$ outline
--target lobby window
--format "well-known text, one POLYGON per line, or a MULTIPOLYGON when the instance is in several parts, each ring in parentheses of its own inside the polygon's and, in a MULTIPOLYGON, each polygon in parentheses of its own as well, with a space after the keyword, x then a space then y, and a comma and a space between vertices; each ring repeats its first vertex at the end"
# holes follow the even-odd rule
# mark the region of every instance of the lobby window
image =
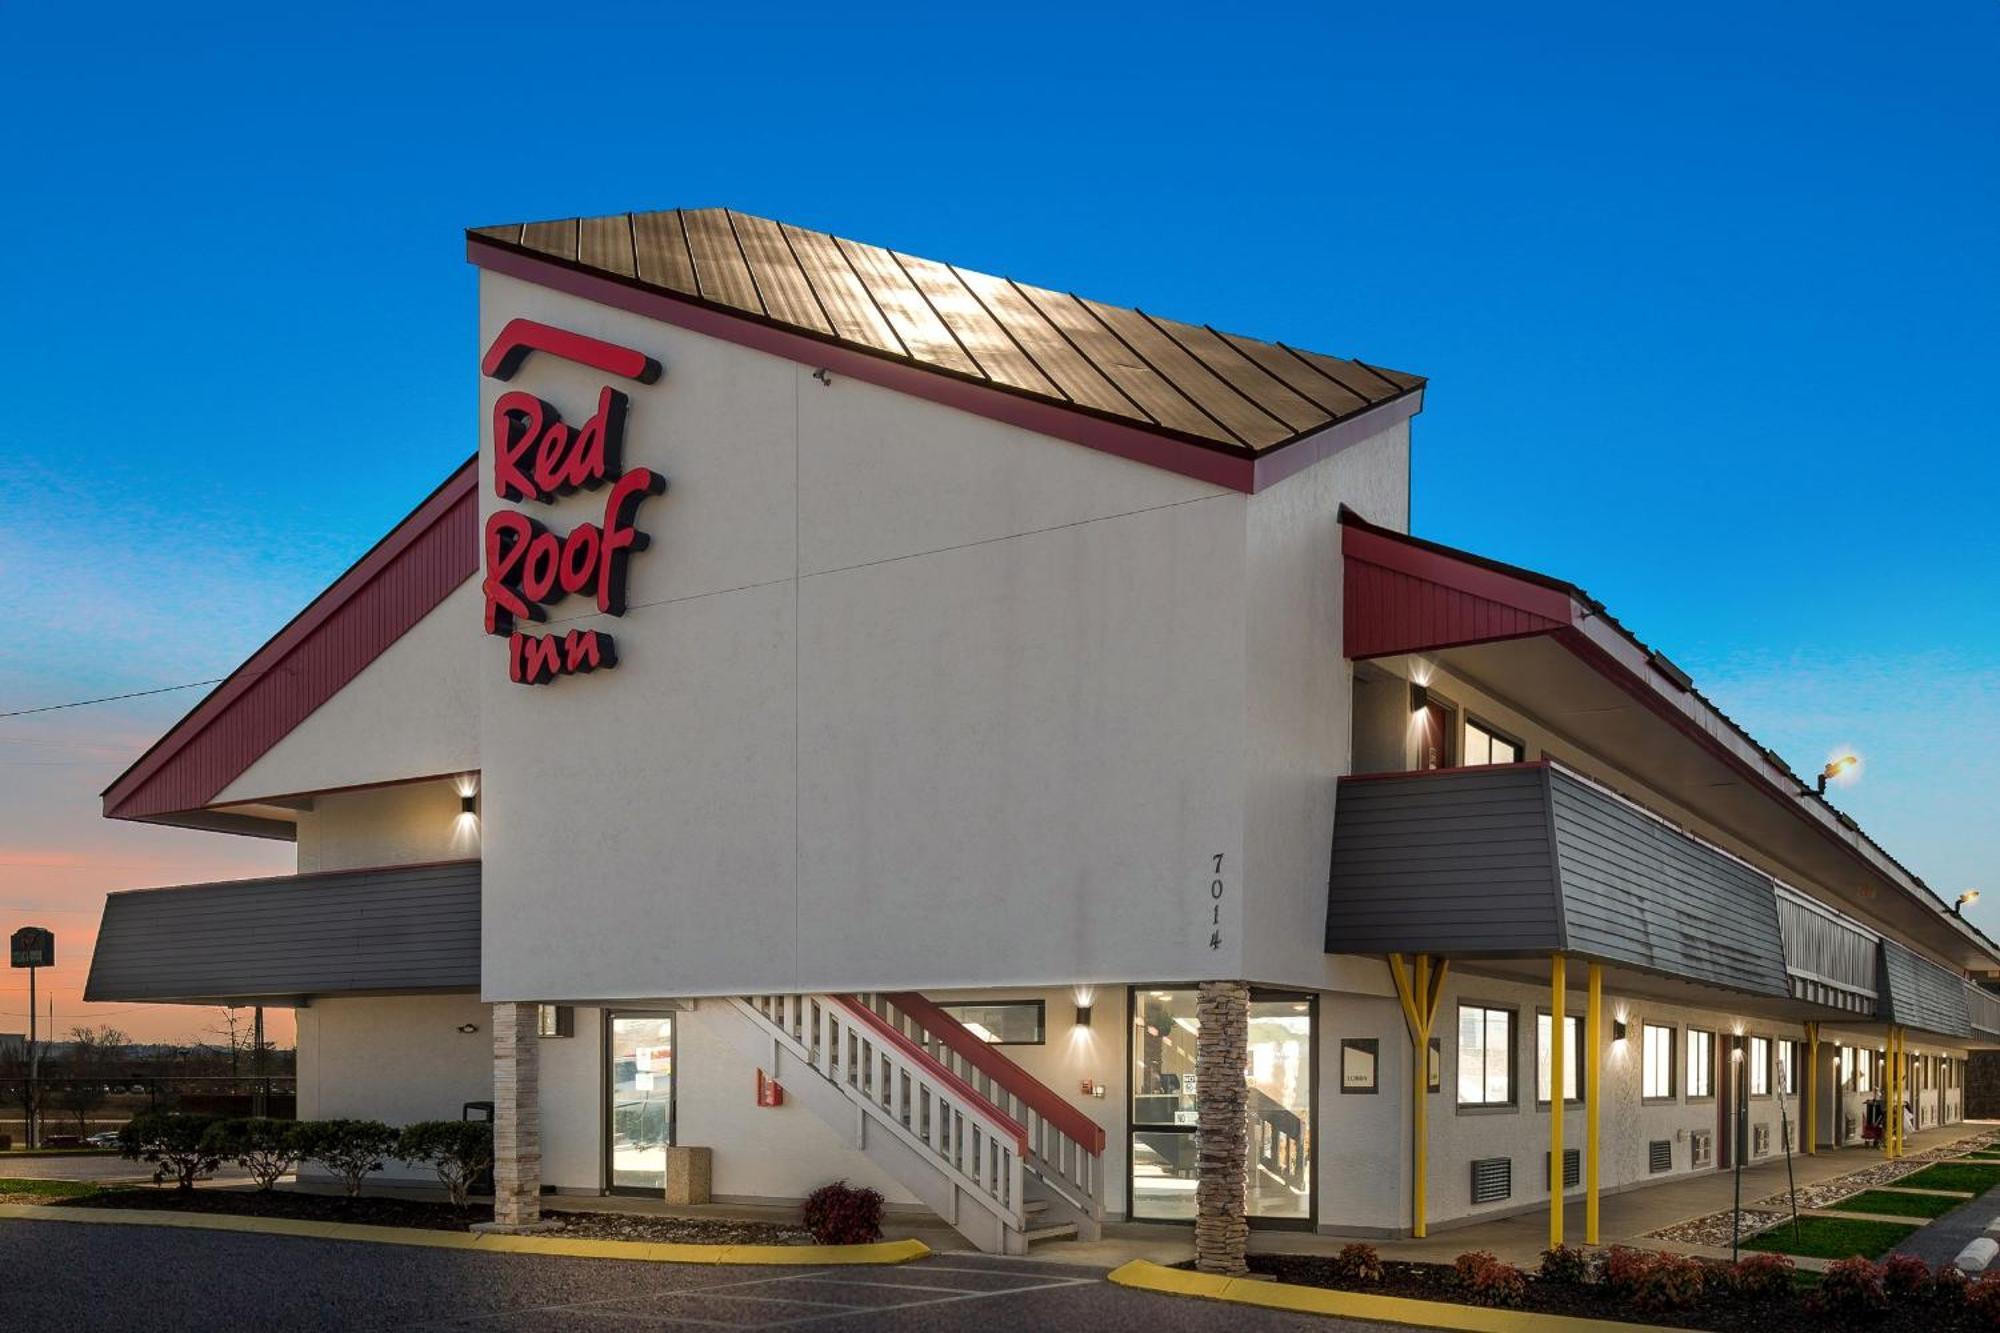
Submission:
POLYGON ((1795 1095, 1798 1091, 1797 1074, 1798 1044, 1792 1041, 1780 1041, 1776 1048, 1777 1089, 1781 1096, 1795 1095))
POLYGON ((1522 744, 1505 736, 1477 719, 1469 717, 1466 719, 1463 763, 1468 766, 1520 763, 1524 758, 1525 750, 1522 744))
POLYGON ((1039 1045, 1045 1043, 1045 1003, 1041 1000, 986 1002, 944 1003, 938 1007, 957 1020, 982 1041, 995 1045, 1039 1045))
POLYGON ((1748 1069, 1747 1074, 1749 1095, 1755 1097, 1769 1096, 1771 1091, 1771 1042, 1766 1038, 1753 1036, 1748 1039, 1748 1069))
POLYGON ((1685 1083, 1688 1097, 1692 1099, 1713 1097, 1714 1093, 1713 1078, 1714 1033, 1690 1028, 1687 1034, 1687 1065, 1685 1083))
MULTIPOLYGON (((1565 1031, 1563 1095, 1565 1103, 1579 1103, 1581 1099, 1581 1072, 1584 1041, 1584 1021, 1582 1016, 1565 1014, 1565 1031)), ((1537 1013, 1537 1074, 1536 1097, 1539 1104, 1549 1104, 1551 1092, 1551 1053, 1553 1030, 1552 1016, 1546 1013, 1537 1013)))
POLYGON ((1514 1069, 1513 1012, 1506 1009, 1462 1004, 1459 1009, 1458 1084, 1458 1105, 1468 1107, 1512 1105, 1514 1069))
POLYGON ((1838 1085, 1844 1089, 1851 1089, 1855 1081, 1855 1073, 1854 1048, 1842 1046, 1839 1051, 1838 1072, 1838 1085))
POLYGON ((1858 1092, 1868 1092, 1872 1090, 1873 1080, 1872 1076, 1875 1053, 1867 1050, 1857 1051, 1858 1058, 1854 1061, 1854 1075, 1853 1082, 1854 1090, 1858 1092))
POLYGON ((1662 1025, 1644 1024, 1642 1032, 1642 1099, 1672 1099, 1675 1094, 1674 1028, 1662 1025))

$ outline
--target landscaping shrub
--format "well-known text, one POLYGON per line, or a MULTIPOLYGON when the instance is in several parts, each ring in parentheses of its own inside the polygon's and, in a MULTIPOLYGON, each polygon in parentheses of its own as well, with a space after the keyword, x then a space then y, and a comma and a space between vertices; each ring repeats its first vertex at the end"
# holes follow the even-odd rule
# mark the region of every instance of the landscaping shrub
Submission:
POLYGON ((206 1136, 216 1117, 175 1112, 144 1114, 136 1116, 119 1130, 120 1155, 128 1159, 142 1161, 155 1165, 154 1179, 157 1183, 172 1177, 179 1190, 191 1190, 197 1177, 215 1171, 221 1158, 206 1146, 206 1136))
POLYGON ((1878 1316, 1889 1308, 1880 1266, 1865 1258, 1855 1256, 1833 1262, 1824 1272, 1812 1299, 1812 1306, 1819 1313, 1844 1322, 1857 1322, 1878 1316))
POLYGON ((1492 1306, 1511 1306, 1520 1304, 1526 1295, 1526 1277, 1520 1268, 1500 1262, 1490 1251, 1474 1251, 1460 1255, 1455 1263, 1457 1278, 1468 1299, 1474 1303, 1492 1306))
POLYGON ((1759 1254, 1743 1258, 1735 1264, 1730 1274, 1733 1294, 1739 1299, 1751 1303, 1765 1303, 1784 1299, 1792 1291, 1795 1266, 1790 1258, 1775 1254, 1759 1254))
POLYGON ((399 1137, 397 1130, 381 1122, 349 1119, 299 1122, 295 1128, 295 1146, 300 1160, 318 1163, 341 1180, 350 1199, 358 1196, 366 1176, 382 1168, 386 1159, 395 1154, 399 1137))
POLYGON ((1891 1255, 1880 1264, 1884 1294, 1894 1303, 1900 1303, 1928 1295, 1933 1283, 1931 1266, 1924 1261, 1911 1255, 1891 1255))
POLYGON ((230 1160, 250 1171, 260 1191, 270 1191, 278 1179, 294 1170, 300 1160, 294 1139, 295 1123, 267 1118, 216 1120, 206 1131, 202 1145, 220 1159, 230 1160))
POLYGON ((1542 1252, 1538 1275, 1545 1281, 1558 1285, 1577 1286, 1590 1282, 1591 1265, 1588 1257, 1582 1250, 1567 1246, 1559 1246, 1542 1252))
POLYGON ((1962 1284, 1963 1303, 1970 1327, 1989 1329, 2000 1329, 2000 1277, 1990 1273, 1962 1284))
POLYGON ((1966 1274, 1948 1261, 1939 1264, 1934 1271, 1929 1292, 1931 1303, 1950 1316, 1964 1308, 1970 1281, 1966 1274))
POLYGON ((1707 1293, 1709 1266, 1689 1257, 1665 1253, 1655 1255, 1630 1295, 1631 1302, 1640 1309, 1653 1312, 1670 1312, 1690 1309, 1700 1304, 1707 1293))
POLYGON ((814 1190, 804 1202, 802 1222, 818 1242, 824 1244, 861 1244, 881 1239, 882 1195, 873 1189, 852 1187, 843 1179, 814 1190))
POLYGON ((427 1164, 432 1167, 454 1207, 465 1208, 472 1187, 494 1162, 493 1125, 487 1121, 438 1120, 413 1123, 401 1131, 396 1152, 397 1157, 414 1164, 427 1164))
POLYGON ((1628 1299, 1634 1295, 1645 1280, 1652 1266, 1654 1256, 1650 1253, 1623 1246, 1613 1246, 1603 1258, 1600 1269, 1600 1280, 1613 1292, 1628 1299))
POLYGON ((1364 1285, 1379 1283, 1385 1274, 1377 1251, 1373 1246, 1363 1243, 1350 1243, 1343 1246, 1331 1262, 1331 1268, 1338 1280, 1351 1284, 1364 1285))

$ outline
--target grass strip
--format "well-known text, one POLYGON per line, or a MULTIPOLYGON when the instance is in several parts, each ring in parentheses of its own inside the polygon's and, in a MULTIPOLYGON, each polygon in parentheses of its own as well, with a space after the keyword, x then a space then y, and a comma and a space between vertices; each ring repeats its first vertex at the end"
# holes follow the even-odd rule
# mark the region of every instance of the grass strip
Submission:
POLYGON ((1897 1185, 1908 1188, 1950 1190, 1982 1194, 2000 1184, 2000 1161, 1988 1162, 1953 1161, 1934 1164, 1895 1181, 1897 1185))
POLYGON ((1787 1220, 1742 1242, 1742 1249, 1834 1259, 1860 1255, 1873 1259, 1886 1252, 1917 1229, 1917 1225, 1867 1220, 1815 1216, 1799 1218, 1795 1232, 1793 1223, 1787 1220))
POLYGON ((1899 1193, 1887 1190, 1868 1190, 1823 1206, 1827 1210, 1855 1213, 1924 1218, 1937 1218, 1965 1204, 1965 1200, 1947 1196, 1899 1193))
POLYGON ((96 1193, 98 1187, 92 1183, 49 1179, 26 1179, 0 1178, 0 1196, 78 1197, 96 1193))

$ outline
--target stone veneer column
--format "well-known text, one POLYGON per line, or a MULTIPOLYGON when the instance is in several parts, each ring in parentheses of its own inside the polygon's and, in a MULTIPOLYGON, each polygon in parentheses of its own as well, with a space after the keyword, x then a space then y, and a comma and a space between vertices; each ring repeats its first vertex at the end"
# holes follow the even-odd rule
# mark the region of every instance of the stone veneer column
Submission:
POLYGON ((539 1054, 536 1003, 494 1003, 493 1007, 495 1132, 494 1189, 494 1221, 496 1228, 531 1228, 540 1222, 539 1054))
POLYGON ((1248 1144, 1248 1092, 1246 1078, 1249 987, 1241 981, 1201 982, 1197 1002, 1198 1028, 1196 1058, 1199 1153, 1195 1239, 1197 1269, 1202 1272, 1237 1275, 1245 1273, 1248 1230, 1245 1216, 1248 1144))

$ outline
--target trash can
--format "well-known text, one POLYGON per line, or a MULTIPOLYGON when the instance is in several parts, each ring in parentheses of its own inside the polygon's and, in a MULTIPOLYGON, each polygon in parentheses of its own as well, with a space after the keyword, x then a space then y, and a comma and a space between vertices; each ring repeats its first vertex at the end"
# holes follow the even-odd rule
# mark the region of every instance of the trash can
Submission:
MULTIPOLYGON (((495 1104, 491 1101, 469 1101, 462 1105, 461 1120, 491 1123, 495 1118, 495 1104)), ((491 1196, 494 1191, 494 1177, 490 1167, 476 1178, 471 1187, 471 1193, 491 1196)))

